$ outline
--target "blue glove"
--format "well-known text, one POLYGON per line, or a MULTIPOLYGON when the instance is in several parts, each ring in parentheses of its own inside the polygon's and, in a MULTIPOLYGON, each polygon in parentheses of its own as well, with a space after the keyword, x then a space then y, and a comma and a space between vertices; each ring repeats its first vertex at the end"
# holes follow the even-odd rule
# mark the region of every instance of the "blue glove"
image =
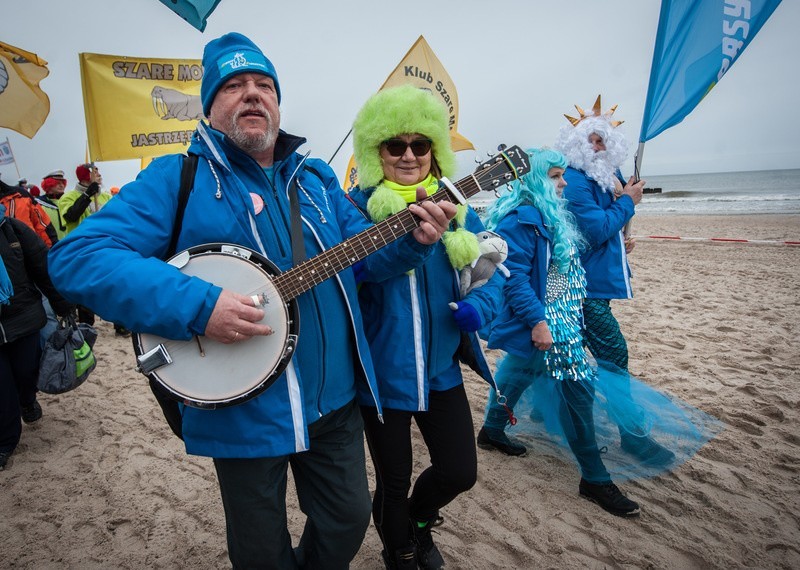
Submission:
POLYGON ((359 260, 350 267, 353 271, 356 283, 356 285, 359 285, 366 280, 366 271, 365 264, 364 260, 359 260))
POLYGON ((450 306, 453 311, 453 315, 456 323, 460 330, 467 332, 474 332, 481 328, 482 325, 481 318, 477 310, 470 304, 466 302, 460 301, 456 303, 450 303, 450 306))

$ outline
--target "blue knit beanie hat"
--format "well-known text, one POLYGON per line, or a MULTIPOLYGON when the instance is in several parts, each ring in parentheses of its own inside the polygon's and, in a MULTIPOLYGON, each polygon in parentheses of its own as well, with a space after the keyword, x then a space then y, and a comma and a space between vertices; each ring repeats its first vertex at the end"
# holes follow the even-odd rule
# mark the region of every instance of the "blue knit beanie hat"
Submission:
POLYGON ((205 47, 202 62, 204 73, 201 84, 201 99, 204 115, 208 117, 215 95, 223 83, 235 75, 246 73, 259 73, 272 78, 275 85, 278 100, 280 104, 280 89, 276 72, 274 66, 258 47, 247 37, 239 33, 231 32, 209 42, 205 47))

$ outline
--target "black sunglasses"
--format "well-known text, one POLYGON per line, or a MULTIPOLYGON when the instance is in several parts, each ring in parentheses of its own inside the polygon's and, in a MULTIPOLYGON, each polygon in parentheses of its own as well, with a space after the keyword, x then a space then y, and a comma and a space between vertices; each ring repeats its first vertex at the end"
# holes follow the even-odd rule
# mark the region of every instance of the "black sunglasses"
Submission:
POLYGON ((420 139, 408 142, 398 139, 390 139, 382 142, 388 153, 393 157, 402 157, 410 146, 412 153, 417 157, 425 156, 431 149, 432 141, 428 139, 420 139))

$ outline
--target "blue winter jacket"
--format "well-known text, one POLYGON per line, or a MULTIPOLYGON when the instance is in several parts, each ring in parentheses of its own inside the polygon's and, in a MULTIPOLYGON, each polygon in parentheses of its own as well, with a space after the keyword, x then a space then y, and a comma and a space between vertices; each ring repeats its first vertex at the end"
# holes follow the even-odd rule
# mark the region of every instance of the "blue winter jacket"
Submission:
MULTIPOLYGON (((221 289, 215 285, 183 274, 163 261, 173 228, 182 160, 179 154, 156 159, 99 212, 92 216, 50 251, 50 269, 53 281, 66 297, 89 307, 105 319, 135 330, 182 341, 203 333, 221 289)), ((308 449, 307 425, 354 399, 356 383, 377 402, 373 364, 363 331, 353 272, 348 269, 299 296, 300 330, 297 349, 290 366, 277 382, 257 397, 239 405, 213 410, 183 408, 183 433, 187 452, 203 456, 248 458, 279 456, 308 449)), ((274 187, 259 164, 232 144, 223 134, 200 122, 189 150, 200 158, 177 246, 178 251, 203 243, 220 242, 239 244, 263 253, 282 270, 292 267, 288 182, 297 169, 306 256, 311 257, 370 226, 347 199, 331 169, 322 160, 312 159, 302 166, 303 157, 294 151, 306 140, 281 132, 276 146, 274 187), (256 215, 251 192, 264 199, 264 208, 256 215)), ((407 236, 368 257, 365 263, 365 275, 377 279, 393 275, 421 262, 433 251, 407 236)))
POLYGON ((547 274, 551 256, 551 236, 545 228, 539 209, 529 205, 521 205, 507 214, 494 230, 508 242, 508 258, 504 262, 510 273, 503 290, 503 301, 501 311, 492 324, 488 340, 488 347, 503 350, 521 357, 529 357, 537 351, 531 339, 531 330, 538 323, 545 320, 544 302, 546 291, 547 274))
POLYGON ((586 298, 616 299, 633 297, 630 280, 630 271, 625 250, 622 230, 626 223, 634 216, 634 204, 630 196, 624 195, 615 200, 613 192, 606 192, 582 171, 568 167, 564 175, 567 184, 563 196, 568 202, 568 209, 574 214, 579 229, 589 245, 588 249, 581 254, 581 262, 586 272, 587 286, 586 298))
MULTIPOLYGON (((464 382, 457 364, 460 359, 494 386, 494 381, 481 349, 476 333, 462 333, 456 325, 449 303, 459 300, 458 272, 452 267, 442 243, 437 241, 433 255, 424 262, 417 265, 411 274, 404 274, 378 282, 372 278, 361 284, 359 295, 366 333, 375 362, 381 403, 386 408, 413 411, 427 411, 429 390, 446 390, 464 382)), ((484 324, 494 318, 499 305, 503 278, 499 271, 481 287, 472 290, 464 300, 476 309, 484 324)), ((374 189, 355 188, 349 195, 366 216, 366 204, 374 189)), ((469 208, 465 228, 476 233, 485 229, 476 213, 469 208)), ((368 394, 359 387, 359 399, 362 404, 371 405, 368 394)))

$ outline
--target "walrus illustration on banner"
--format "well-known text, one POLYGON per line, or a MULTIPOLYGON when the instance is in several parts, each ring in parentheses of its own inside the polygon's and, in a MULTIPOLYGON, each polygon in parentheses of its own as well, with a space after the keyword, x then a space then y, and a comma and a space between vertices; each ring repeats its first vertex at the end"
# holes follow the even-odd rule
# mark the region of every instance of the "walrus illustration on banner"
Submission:
POLYGON ((155 86, 151 92, 154 111, 162 120, 175 119, 183 121, 200 120, 204 118, 200 96, 186 94, 174 89, 159 86, 155 86))

